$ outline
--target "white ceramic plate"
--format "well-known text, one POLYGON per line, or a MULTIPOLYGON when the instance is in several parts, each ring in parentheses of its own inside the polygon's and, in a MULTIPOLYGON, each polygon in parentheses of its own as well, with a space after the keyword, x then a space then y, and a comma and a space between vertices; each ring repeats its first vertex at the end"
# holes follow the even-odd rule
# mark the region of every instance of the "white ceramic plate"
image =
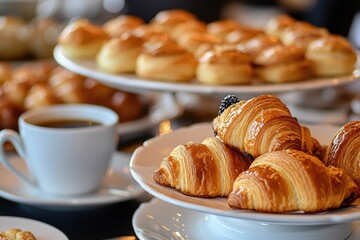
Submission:
MULTIPOLYGON (((100 189, 94 193, 86 195, 73 197, 60 197, 45 193, 21 181, 11 173, 0 163, 0 197, 16 202, 44 208, 67 209, 90 207, 124 201, 138 197, 145 192, 142 189, 133 179, 130 173, 129 164, 130 156, 127 154, 115 153, 111 162, 110 168, 107 172, 100 189)), ((13 156, 11 159, 13 165, 21 171, 26 172, 27 170, 24 162, 18 156, 13 156)))
POLYGON ((26 218, 7 216, 0 216, 0 232, 3 232, 14 228, 18 228, 22 230, 23 231, 29 231, 33 233, 37 240, 68 240, 64 233, 61 232, 61 231, 54 227, 48 224, 35 220, 26 218))
MULTIPOLYGON (((288 213, 286 214, 269 214, 246 210, 236 210, 232 209, 228 206, 226 198, 200 198, 187 196, 171 188, 165 187, 158 184, 153 180, 153 172, 158 169, 163 158, 167 156, 173 148, 180 144, 184 144, 190 141, 196 142, 200 142, 205 138, 213 135, 212 127, 210 123, 201 123, 177 130, 168 134, 153 138, 147 141, 134 152, 130 164, 131 173, 137 182, 148 192, 154 196, 169 203, 182 207, 217 215, 225 216, 250 220, 254 220, 274 223, 295 225, 298 224, 302 225, 323 224, 354 221, 360 219, 360 206, 355 205, 351 207, 315 214, 288 213)), ((339 128, 330 125, 318 126, 309 126, 312 134, 323 144, 329 144, 333 135, 339 128)))
POLYGON ((360 70, 355 70, 353 74, 354 75, 335 78, 311 79, 298 82, 282 84, 264 84, 257 81, 252 85, 222 86, 209 85, 201 84, 195 81, 188 83, 174 83, 157 81, 141 78, 133 74, 111 74, 103 72, 98 68, 96 62, 92 60, 73 60, 69 59, 62 54, 60 46, 57 46, 54 51, 54 57, 57 62, 64 67, 78 74, 96 79, 104 84, 120 89, 136 92, 147 90, 152 90, 176 92, 183 92, 209 94, 250 94, 273 93, 278 93, 292 91, 298 91, 311 90, 338 86, 351 83, 360 79, 360 70))
POLYGON ((209 240, 230 239, 255 240, 261 240, 265 239, 270 240, 286 239, 297 240, 309 239, 316 240, 335 240, 344 239, 351 240, 360 239, 360 222, 335 225, 299 226, 287 226, 271 225, 260 222, 256 222, 236 219, 236 223, 231 225, 226 217, 216 216, 201 212, 183 208, 169 204, 154 198, 150 202, 141 204, 133 216, 133 225, 136 235, 141 239, 151 239, 164 240, 171 239, 175 240, 192 239, 205 239, 209 240))

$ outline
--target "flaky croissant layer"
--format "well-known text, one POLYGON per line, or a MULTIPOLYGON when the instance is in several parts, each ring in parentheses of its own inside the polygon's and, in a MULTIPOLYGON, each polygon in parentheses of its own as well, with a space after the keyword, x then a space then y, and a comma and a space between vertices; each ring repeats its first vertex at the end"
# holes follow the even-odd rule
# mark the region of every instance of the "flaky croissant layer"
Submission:
POLYGON ((228 203, 230 207, 238 209, 251 209, 264 212, 288 212, 293 211, 318 212, 341 207, 349 205, 359 197, 359 189, 355 183, 344 170, 334 167, 327 167, 317 158, 301 151, 293 150, 288 150, 269 152, 255 159, 248 170, 241 173, 234 182, 233 191, 229 194, 228 203))
POLYGON ((153 177, 156 182, 162 185, 174 188, 187 195, 202 197, 215 197, 228 196, 232 189, 233 183, 239 173, 247 169, 251 162, 246 157, 236 150, 229 147, 224 144, 218 139, 214 137, 209 137, 201 143, 189 143, 184 145, 180 145, 173 149, 169 156, 163 159, 159 169, 154 172, 153 177))

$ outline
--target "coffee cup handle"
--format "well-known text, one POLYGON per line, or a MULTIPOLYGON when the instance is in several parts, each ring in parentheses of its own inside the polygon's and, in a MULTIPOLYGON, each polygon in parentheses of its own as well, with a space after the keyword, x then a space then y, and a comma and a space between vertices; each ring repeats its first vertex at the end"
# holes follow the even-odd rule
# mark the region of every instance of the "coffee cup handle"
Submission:
POLYGON ((26 162, 25 157, 25 149, 23 143, 23 142, 20 136, 16 131, 9 129, 5 129, 1 131, 0 132, 0 160, 8 170, 25 182, 30 184, 34 186, 36 186, 36 184, 34 180, 18 170, 11 164, 7 156, 4 151, 4 145, 6 142, 10 142, 14 147, 19 156, 26 162))

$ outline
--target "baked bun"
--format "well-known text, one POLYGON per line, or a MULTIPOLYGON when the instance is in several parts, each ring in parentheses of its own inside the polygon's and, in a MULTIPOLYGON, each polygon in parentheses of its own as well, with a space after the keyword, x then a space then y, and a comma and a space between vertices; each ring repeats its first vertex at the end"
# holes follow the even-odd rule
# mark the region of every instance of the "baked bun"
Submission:
POLYGON ((53 105, 61 102, 56 98, 52 92, 51 88, 49 86, 41 84, 37 84, 32 87, 29 91, 24 101, 24 106, 26 110, 53 105))
POLYGON ((105 43, 97 56, 96 61, 99 67, 103 70, 107 72, 114 73, 130 73, 135 71, 136 62, 137 58, 141 51, 143 43, 143 39, 134 35, 130 33, 125 32, 118 37, 111 39, 105 43))
POLYGON ((312 76, 312 73, 309 62, 305 58, 303 49, 292 46, 287 46, 277 45, 272 47, 267 48, 258 54, 254 61, 255 67, 255 73, 257 77, 266 82, 271 82, 276 83, 297 81, 306 79, 312 76))
POLYGON ((169 34, 166 32, 160 27, 156 25, 149 24, 145 24, 137 27, 133 32, 134 35, 143 39, 146 41, 165 41, 171 39, 169 34))
POLYGON ((27 39, 28 41, 28 30, 25 22, 23 22, 20 18, 13 16, 0 16, 0 59, 5 60, 13 60, 23 58, 28 54, 27 39))
POLYGON ((197 20, 196 16, 190 12, 182 9, 171 9, 167 10, 159 11, 151 21, 151 24, 154 24, 160 27, 165 31, 169 33, 171 33, 175 26, 176 26, 181 23, 187 22, 188 21, 197 20))
POLYGON ((179 45, 191 53, 195 55, 201 45, 207 45, 211 46, 217 44, 219 44, 223 41, 217 37, 213 35, 207 33, 197 32, 189 32, 179 37, 178 42, 179 45))
POLYGON ((282 15, 273 16, 275 17, 270 18, 266 24, 265 28, 265 32, 269 35, 281 38, 283 31, 288 27, 294 24, 296 21, 295 19, 286 14, 280 14, 282 15))
POLYGON ((138 57, 136 65, 136 74, 142 77, 152 79, 165 81, 180 82, 186 82, 190 81, 194 78, 195 72, 196 63, 195 59, 192 54, 187 51, 176 44, 170 41, 166 41, 164 42, 160 42, 157 44, 151 44, 147 45, 142 52, 138 57))
POLYGON ((282 44, 281 42, 278 38, 271 36, 263 34, 261 34, 241 44, 237 44, 237 49, 249 55, 254 60, 260 52, 269 47, 282 44))
POLYGON ((29 26, 29 39, 28 43, 30 52, 34 57, 39 58, 51 58, 53 55, 53 50, 57 43, 57 39, 64 27, 63 24, 61 24, 56 20, 52 18, 46 18, 40 19, 40 18, 32 21, 29 26))
POLYGON ((225 40, 226 36, 231 32, 237 29, 241 28, 241 26, 237 21, 229 19, 223 19, 225 20, 220 20, 212 22, 207 25, 207 30, 209 33, 214 35, 223 40, 225 40))
POLYGON ((103 28, 107 34, 111 37, 119 37, 122 33, 126 32, 130 32, 137 28, 139 26, 144 24, 145 23, 143 19, 136 16, 128 15, 121 15, 119 16, 111 19, 105 23, 104 22, 103 28))
POLYGON ((263 31, 259 29, 247 28, 239 28, 227 34, 225 38, 225 42, 229 44, 235 44, 242 43, 257 36, 261 35, 264 33, 263 31))
POLYGON ((214 50, 206 52, 200 59, 196 71, 196 76, 198 81, 203 83, 212 84, 243 84, 251 82, 253 72, 250 63, 250 58, 245 54, 237 50, 214 50))
POLYGON ((357 60, 357 56, 354 49, 348 41, 344 38, 340 36, 334 35, 329 35, 318 39, 311 42, 307 49, 306 53, 306 57, 310 62, 316 75, 319 76, 328 76, 345 75, 349 75, 353 72, 357 60))
POLYGON ((7 240, 36 240, 36 239, 32 232, 28 231, 24 231, 20 229, 16 228, 14 228, 0 233, 0 239, 7 240))
POLYGON ((68 25, 67 25, 60 35, 58 40, 59 44, 62 48, 62 51, 65 56, 72 59, 79 59, 94 58, 100 50, 103 44, 108 38, 107 33, 100 27, 93 25, 89 22, 85 20, 78 20, 68 25))
POLYGON ((281 41, 286 45, 293 45, 301 48, 305 50, 311 42, 321 37, 325 36, 329 34, 328 30, 324 28, 320 28, 313 25, 307 22, 301 22, 299 21, 284 29, 283 33, 281 36, 281 41))
POLYGON ((190 33, 195 32, 205 33, 207 30, 207 25, 203 22, 196 20, 190 20, 192 21, 187 21, 183 23, 176 25, 171 33, 171 37, 176 40, 178 40, 182 35, 190 33))
POLYGON ((12 81, 17 82, 25 82, 29 85, 33 85, 39 83, 43 83, 45 84, 50 76, 57 65, 51 60, 42 60, 44 61, 33 62, 27 63, 22 65, 14 70, 12 77, 12 81))

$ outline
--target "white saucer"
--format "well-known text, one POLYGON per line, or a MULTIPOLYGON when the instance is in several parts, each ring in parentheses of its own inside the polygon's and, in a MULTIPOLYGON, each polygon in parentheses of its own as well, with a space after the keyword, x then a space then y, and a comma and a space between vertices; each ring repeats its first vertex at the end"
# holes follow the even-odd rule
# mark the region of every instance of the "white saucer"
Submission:
POLYGON ((166 203, 154 198, 150 202, 141 204, 134 214, 132 222, 136 235, 141 239, 171 239, 175 240, 190 239, 205 239, 209 240, 230 239, 254 240, 263 239, 273 240, 282 239, 301 240, 305 239, 328 240, 335 240, 344 239, 351 240, 360 239, 360 221, 351 224, 329 225, 305 226, 283 226, 244 220, 238 220, 237 224, 228 224, 229 218, 209 214, 180 207, 166 203))
POLYGON ((37 240, 46 240, 50 239, 55 240, 68 240, 68 239, 65 234, 58 229, 50 225, 36 220, 25 218, 6 216, 0 216, 0 232, 3 232, 14 228, 18 228, 22 230, 23 231, 29 231, 33 233, 37 240))
MULTIPOLYGON (((45 193, 21 181, 11 173, 0 163, 0 197, 16 202, 46 208, 59 208, 59 209, 88 207, 124 201, 135 198, 144 193, 142 189, 133 179, 130 173, 129 166, 130 155, 116 152, 113 157, 110 168, 107 172, 100 189, 92 194, 73 197, 61 197, 45 193)), ((27 171, 24 161, 16 156, 10 156, 13 165, 21 171, 27 171)))

